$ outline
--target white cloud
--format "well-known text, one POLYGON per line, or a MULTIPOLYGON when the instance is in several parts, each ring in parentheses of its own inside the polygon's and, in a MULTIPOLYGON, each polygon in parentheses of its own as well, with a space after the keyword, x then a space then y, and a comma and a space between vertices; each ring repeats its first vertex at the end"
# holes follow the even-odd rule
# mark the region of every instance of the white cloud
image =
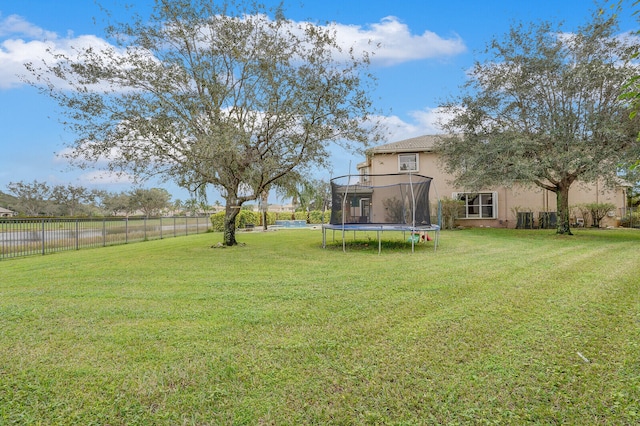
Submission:
MULTIPOLYGON (((105 156, 93 164, 97 169, 85 172, 78 175, 76 179, 76 183, 86 186, 116 185, 125 184, 132 184, 136 181, 132 175, 122 172, 114 172, 103 169, 108 166, 109 157, 105 156)), ((54 154, 53 162, 59 164, 69 164, 70 161, 69 156, 75 151, 70 147, 65 147, 54 154)), ((115 149, 109 154, 111 158, 119 154, 115 149)))
MULTIPOLYGON (((78 149, 70 147, 65 147, 54 154, 54 163, 69 163, 73 161, 80 163, 84 161, 82 154, 83 153, 82 149, 78 149)), ((101 156, 94 161, 86 161, 89 163, 93 164, 97 167, 107 167, 109 163, 115 159, 122 157, 122 151, 118 148, 113 147, 107 152, 102 154, 101 156)), ((91 143, 87 143, 86 147, 87 151, 92 150, 88 145, 91 143)))
POLYGON ((20 39, 12 39, 3 41, 0 45, 0 89, 7 89, 19 86, 23 83, 19 76, 25 74, 26 70, 24 64, 37 58, 42 58, 48 47, 52 47, 48 43, 39 41, 27 42, 20 39))
MULTIPOLYGON (((346 25, 335 23, 330 27, 335 31, 338 42, 347 52, 351 47, 356 51, 374 52, 372 62, 379 65, 388 66, 409 61, 456 55, 466 51, 464 43, 459 37, 445 38, 427 30, 421 35, 412 34, 408 26, 394 16, 384 17, 380 22, 368 26, 346 25)), ((30 62, 37 63, 46 58, 52 61, 51 53, 75 56, 74 49, 92 46, 99 49, 111 46, 105 40, 92 35, 75 36, 71 33, 63 37, 34 25, 17 15, 11 15, 5 18, 0 15, 0 89, 9 89, 23 84, 19 76, 27 74, 23 64, 30 62)))
POLYGON ((25 36, 28 38, 44 40, 47 39, 56 39, 57 37, 56 33, 44 30, 30 23, 23 18, 17 15, 10 15, 5 18, 0 17, 0 37, 4 37, 8 35, 14 37, 21 37, 25 36))
POLYGON ((406 121, 395 115, 379 117, 379 119, 387 130, 386 133, 386 142, 393 142, 424 135, 431 134, 440 134, 443 132, 438 123, 441 121, 446 121, 446 117, 439 108, 427 108, 417 111, 413 111, 409 113, 411 120, 406 121))
POLYGON ((79 182, 83 182, 89 185, 110 185, 129 184, 133 184, 135 181, 134 177, 126 173, 118 173, 98 170, 81 174, 78 178, 79 182))
POLYGON ((62 148, 59 152, 54 153, 53 163, 67 163, 68 161, 68 157, 73 153, 73 149, 69 147, 64 147, 66 148, 62 148))
MULTIPOLYGON (((54 55, 62 55, 70 57, 76 56, 77 50, 92 47, 97 50, 113 48, 108 42, 94 35, 86 35, 74 36, 71 32, 65 37, 60 37, 55 33, 37 27, 16 15, 11 15, 5 18, 0 15, 0 89, 8 89, 17 87, 25 83, 21 79, 29 74, 24 65, 28 63, 34 63, 37 67, 44 59, 52 66, 55 62, 54 55)), ((119 52, 116 48, 113 52, 119 52)))
POLYGON ((462 39, 457 36, 447 39, 440 36, 430 31, 426 31, 420 35, 412 34, 409 27, 394 16, 389 16, 384 18, 379 22, 366 27, 353 25, 344 25, 337 23, 334 26, 339 43, 345 48, 353 47, 359 50, 371 52, 374 47, 378 46, 371 60, 375 63, 387 66, 414 60, 453 56, 465 52, 466 47, 462 39))

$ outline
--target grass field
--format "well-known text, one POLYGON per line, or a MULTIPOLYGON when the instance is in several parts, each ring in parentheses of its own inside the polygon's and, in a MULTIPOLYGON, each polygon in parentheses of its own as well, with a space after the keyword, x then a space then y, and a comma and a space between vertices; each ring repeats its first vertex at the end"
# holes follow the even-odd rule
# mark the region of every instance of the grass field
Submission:
POLYGON ((341 244, 322 250, 319 230, 241 233, 238 238, 244 245, 231 248, 211 248, 222 236, 211 234, 0 261, 0 424, 164 425, 351 424, 410 425, 433 424, 519 424, 632 425, 640 421, 640 232, 628 230, 577 230, 573 237, 553 235, 553 231, 473 229, 442 232, 437 253, 431 246, 419 245, 415 253, 397 243, 385 244, 379 256, 374 235, 348 247, 344 254, 341 244))

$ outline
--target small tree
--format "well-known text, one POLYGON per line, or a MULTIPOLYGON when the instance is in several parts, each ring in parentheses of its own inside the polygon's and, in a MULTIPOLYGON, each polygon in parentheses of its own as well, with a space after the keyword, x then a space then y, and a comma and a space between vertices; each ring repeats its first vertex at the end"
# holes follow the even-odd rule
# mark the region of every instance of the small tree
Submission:
POLYGON ((200 202, 195 198, 191 198, 184 202, 184 205, 185 211, 186 209, 190 216, 197 216, 199 208, 200 208, 200 202))
POLYGON ((180 215, 181 213, 182 215, 182 210, 184 206, 183 200, 177 199, 173 201, 172 209, 174 210, 174 214, 180 215))
POLYGON ((589 210, 592 220, 593 220, 592 225, 594 227, 600 227, 601 222, 604 217, 611 211, 615 210, 615 205, 611 203, 590 203, 585 205, 585 208, 589 210))
POLYGON ((586 225, 591 215, 590 210, 587 204, 578 204, 573 207, 573 209, 578 211, 586 227, 586 225))
POLYGON ((307 179, 292 173, 288 178, 283 180, 278 186, 278 192, 284 197, 291 197, 296 208, 306 212, 307 216, 306 219, 309 224, 310 218, 309 213, 313 207, 315 209, 320 209, 324 212, 330 207, 331 199, 331 191, 330 184, 325 181, 317 179, 307 179))

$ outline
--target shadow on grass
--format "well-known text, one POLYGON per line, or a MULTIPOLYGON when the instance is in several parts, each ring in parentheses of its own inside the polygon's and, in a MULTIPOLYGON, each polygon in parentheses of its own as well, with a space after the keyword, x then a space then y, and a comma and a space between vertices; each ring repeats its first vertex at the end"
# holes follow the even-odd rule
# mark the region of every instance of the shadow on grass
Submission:
MULTIPOLYGON (((377 254, 379 249, 378 240, 350 240, 345 242, 345 249, 349 251, 372 252, 377 254)), ((380 249, 383 251, 411 251, 412 247, 412 243, 407 241, 397 240, 382 240, 380 243, 380 249)), ((326 243, 326 249, 341 251, 343 250, 343 245, 342 241, 334 241, 326 243)), ((421 242, 414 245, 414 250, 419 251, 417 250, 433 249, 433 242, 429 242, 425 243, 421 242)))
POLYGON ((589 242, 587 241, 616 243, 617 242, 636 242, 640 241, 640 229, 626 228, 612 228, 614 229, 586 227, 587 228, 571 228, 572 235, 562 234, 557 234, 554 229, 519 229, 497 228, 468 228, 459 232, 464 232, 478 236, 495 238, 500 239, 521 239, 541 241, 546 241, 550 239, 555 239, 560 241, 589 242))

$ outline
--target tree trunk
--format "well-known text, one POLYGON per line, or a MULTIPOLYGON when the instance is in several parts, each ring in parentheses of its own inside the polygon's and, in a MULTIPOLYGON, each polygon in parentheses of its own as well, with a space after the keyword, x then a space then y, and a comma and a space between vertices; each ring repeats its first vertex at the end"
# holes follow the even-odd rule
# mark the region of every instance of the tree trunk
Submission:
POLYGON ((556 192, 557 206, 557 234, 573 235, 570 229, 570 221, 569 200, 568 198, 570 185, 559 185, 556 192))
POLYGON ((263 230, 266 231, 268 230, 267 217, 269 191, 268 190, 264 190, 261 195, 261 200, 260 206, 261 204, 262 222, 263 230))
POLYGON ((236 218, 240 210, 240 206, 234 205, 227 203, 225 212, 224 223, 224 245, 229 246, 233 246, 237 244, 235 236, 236 230, 236 218))

